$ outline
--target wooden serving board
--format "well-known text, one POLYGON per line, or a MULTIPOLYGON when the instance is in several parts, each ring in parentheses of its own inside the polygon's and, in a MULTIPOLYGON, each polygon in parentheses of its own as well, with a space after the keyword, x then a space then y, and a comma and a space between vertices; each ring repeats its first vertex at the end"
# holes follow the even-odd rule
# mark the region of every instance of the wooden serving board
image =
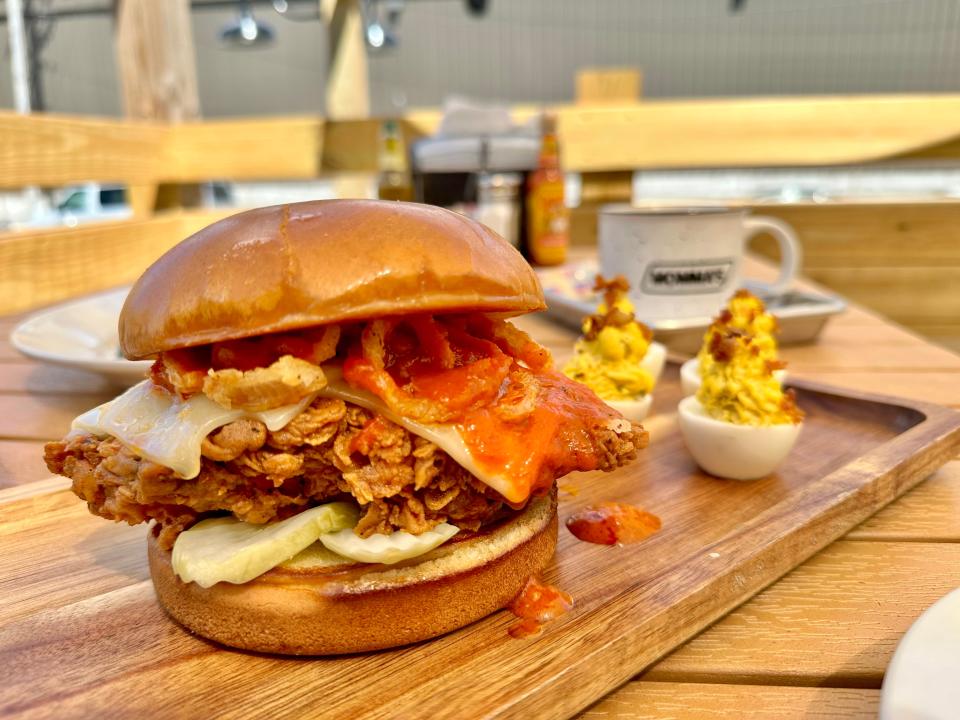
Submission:
POLYGON ((88 515, 85 506, 54 479, 0 492, 0 716, 21 718, 109 716, 281 718, 285 717, 402 718, 427 717, 555 717, 573 714, 622 683, 900 495, 956 454, 960 439, 960 414, 932 404, 841 392, 806 382, 794 384, 808 420, 797 446, 779 475, 748 483, 718 480, 700 473, 684 450, 673 413, 680 395, 676 366, 668 366, 647 425, 652 443, 635 464, 610 474, 579 474, 562 480, 560 518, 597 501, 614 500, 638 504, 661 517, 664 529, 642 543, 618 548, 581 543, 561 526, 557 553, 544 578, 573 595, 577 607, 533 638, 516 641, 506 631, 515 619, 506 610, 445 637, 390 651, 335 658, 294 659, 238 652, 194 637, 167 618, 155 602, 145 561, 145 528, 114 525, 88 515))

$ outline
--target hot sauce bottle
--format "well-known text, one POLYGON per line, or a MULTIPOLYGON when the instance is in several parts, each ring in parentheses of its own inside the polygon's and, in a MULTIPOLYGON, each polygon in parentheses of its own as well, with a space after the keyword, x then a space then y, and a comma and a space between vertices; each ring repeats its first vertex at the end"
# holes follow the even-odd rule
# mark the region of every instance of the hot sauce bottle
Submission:
POLYGON ((407 163, 402 134, 397 122, 393 120, 385 120, 381 127, 379 157, 378 198, 384 200, 412 201, 414 197, 412 181, 407 163))
POLYGON ((542 143, 536 170, 528 176, 526 200, 527 230, 527 253, 530 260, 537 265, 556 265, 566 261, 569 238, 569 211, 564 202, 564 178, 561 170, 555 116, 546 113, 543 117, 542 143))

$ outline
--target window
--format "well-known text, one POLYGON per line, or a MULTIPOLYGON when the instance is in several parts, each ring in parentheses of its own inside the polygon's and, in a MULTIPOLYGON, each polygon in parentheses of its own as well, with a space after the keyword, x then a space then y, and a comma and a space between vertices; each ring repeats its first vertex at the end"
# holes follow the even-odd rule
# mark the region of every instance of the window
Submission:
POLYGON ((125 204, 125 192, 123 188, 117 188, 113 189, 100 190, 100 201, 101 207, 117 206, 125 204))
POLYGON ((58 209, 62 211, 66 210, 73 211, 81 211, 85 209, 85 193, 82 191, 75 191, 65 200, 60 204, 58 209))

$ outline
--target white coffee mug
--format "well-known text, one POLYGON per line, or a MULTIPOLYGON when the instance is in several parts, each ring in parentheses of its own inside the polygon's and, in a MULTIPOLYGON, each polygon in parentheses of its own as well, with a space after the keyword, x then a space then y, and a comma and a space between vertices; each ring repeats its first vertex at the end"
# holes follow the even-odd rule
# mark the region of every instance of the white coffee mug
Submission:
POLYGON ((748 215, 748 211, 716 207, 644 209, 612 204, 601 209, 599 217, 599 251, 601 272, 606 277, 624 275, 631 285, 630 296, 637 308, 638 317, 645 320, 664 320, 714 316, 730 296, 746 282, 754 289, 764 294, 778 294, 787 290, 801 265, 801 248, 790 225, 774 218, 748 215), (745 281, 741 273, 744 250, 749 238, 761 232, 770 233, 778 242, 781 256, 780 275, 776 282, 745 281))

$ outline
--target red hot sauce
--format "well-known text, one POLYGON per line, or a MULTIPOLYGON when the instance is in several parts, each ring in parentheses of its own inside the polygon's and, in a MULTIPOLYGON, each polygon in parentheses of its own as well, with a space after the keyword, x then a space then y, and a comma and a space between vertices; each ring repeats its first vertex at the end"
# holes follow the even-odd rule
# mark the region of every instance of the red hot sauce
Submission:
POLYGON ((541 633, 543 624, 568 612, 575 605, 570 595, 553 586, 542 584, 535 577, 531 577, 519 595, 514 599, 508 609, 521 620, 509 627, 508 631, 511 636, 519 639, 533 636, 541 633))
POLYGON ((582 541, 606 545, 637 543, 660 530, 661 522, 658 517, 632 505, 614 502, 605 502, 593 506, 589 506, 566 519, 566 527, 573 535, 582 541))

